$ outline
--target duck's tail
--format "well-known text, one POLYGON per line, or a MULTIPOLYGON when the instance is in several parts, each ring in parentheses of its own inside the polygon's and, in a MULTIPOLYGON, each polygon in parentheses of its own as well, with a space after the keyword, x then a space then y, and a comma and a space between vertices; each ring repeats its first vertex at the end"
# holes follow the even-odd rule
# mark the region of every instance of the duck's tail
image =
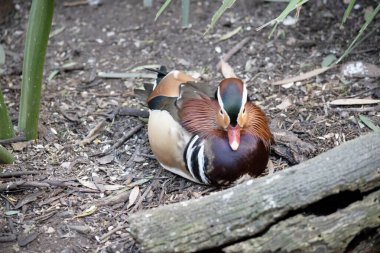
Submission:
POLYGON ((164 77, 168 74, 166 66, 160 66, 160 68, 159 69, 145 68, 145 69, 149 71, 155 72, 157 73, 157 77, 154 84, 150 83, 143 83, 144 89, 134 89, 134 93, 142 99, 146 101, 156 87, 164 77))

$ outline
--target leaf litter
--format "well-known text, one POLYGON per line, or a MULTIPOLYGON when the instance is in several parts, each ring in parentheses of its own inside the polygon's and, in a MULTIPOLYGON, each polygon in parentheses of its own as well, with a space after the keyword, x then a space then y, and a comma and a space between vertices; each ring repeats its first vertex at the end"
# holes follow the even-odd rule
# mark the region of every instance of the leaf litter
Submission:
MULTIPOLYGON (((147 107, 132 91, 134 87, 142 87, 145 82, 153 82, 152 75, 145 75, 144 66, 164 64, 170 69, 179 69, 199 73, 202 79, 214 84, 222 78, 220 71, 214 69, 221 57, 213 49, 218 46, 226 54, 222 57, 233 69, 233 73, 246 82, 250 100, 256 103, 267 113, 277 143, 273 147, 269 172, 273 173, 310 158, 346 141, 372 131, 369 127, 358 128, 358 122, 373 128, 380 125, 378 104, 369 105, 359 104, 333 105, 330 101, 351 98, 376 100, 377 77, 344 76, 337 68, 319 69, 324 56, 345 51, 347 42, 352 39, 352 30, 360 29, 359 24, 351 23, 351 18, 346 21, 352 29, 339 29, 340 21, 329 18, 314 22, 319 15, 306 5, 293 26, 283 26, 269 41, 266 33, 251 33, 249 29, 265 22, 268 17, 274 17, 279 14, 262 4, 251 1, 246 2, 247 6, 237 5, 220 18, 213 30, 217 36, 202 36, 209 22, 202 10, 207 10, 207 16, 221 6, 218 2, 202 1, 195 8, 191 27, 184 30, 175 26, 179 16, 168 10, 154 23, 149 21, 157 11, 123 1, 116 1, 93 8, 87 4, 73 7, 67 7, 58 2, 52 31, 59 31, 50 39, 46 63, 45 86, 42 98, 40 121, 40 139, 13 150, 17 161, 15 165, 2 166, 4 177, 0 176, 1 212, 5 216, 0 220, 1 236, 11 235, 2 246, 9 252, 19 252, 24 250, 20 245, 36 252, 52 251, 101 252, 140 252, 138 245, 129 234, 127 220, 130 213, 168 204, 201 197, 220 190, 195 184, 162 169, 152 154, 149 145, 146 126, 147 107), (220 38, 241 25, 242 29, 225 40, 217 42, 214 38, 220 38), (273 81, 299 74, 298 78, 273 86, 273 81), (256 20, 242 19, 247 9, 256 20), (331 44, 321 40, 321 36, 335 38, 331 44), (71 62, 76 62, 68 71, 61 68, 71 62), (31 236, 19 244, 16 240, 24 235, 31 236), (99 72, 110 73, 112 78, 100 77, 99 72), (360 114, 370 119, 358 121, 360 114), (54 69, 60 71, 48 78, 54 69), (278 108, 289 97, 291 105, 287 102, 278 108), (313 33, 309 29, 322 32, 313 33), (83 15, 84 11, 92 15, 83 15), (291 40, 294 44, 286 45, 291 40)), ((6 50, 6 65, 0 66, 5 71, 0 77, 5 98, 12 118, 17 120, 17 105, 22 62, 23 38, 29 3, 21 1, 17 16, 3 29, 2 44, 6 50)), ((350 62, 360 61, 377 66, 379 57, 378 47, 379 35, 374 33, 347 56, 350 62)), ((326 4, 326 10, 338 8, 332 0, 326 4)), ((5 144, 11 151, 13 146, 5 144)), ((167 9, 175 8, 172 3, 167 9)))

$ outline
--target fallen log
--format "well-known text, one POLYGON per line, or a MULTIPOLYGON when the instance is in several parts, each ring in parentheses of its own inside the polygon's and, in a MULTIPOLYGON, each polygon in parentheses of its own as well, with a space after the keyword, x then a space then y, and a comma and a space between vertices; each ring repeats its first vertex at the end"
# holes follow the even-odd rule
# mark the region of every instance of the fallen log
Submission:
POLYGON ((232 188, 212 194, 203 198, 169 205, 131 215, 129 219, 131 234, 141 246, 142 252, 194 252, 204 250, 224 252, 256 252, 289 251, 287 246, 298 252, 312 251, 310 247, 317 245, 328 245, 329 249, 321 252, 340 252, 352 247, 352 243, 365 231, 376 231, 380 228, 379 209, 380 173, 380 133, 366 135, 345 143, 310 160, 293 167, 268 176, 251 180, 232 188), (286 234, 293 237, 294 241, 279 240, 270 248, 274 232, 286 234), (346 226, 350 231, 346 233, 341 233, 346 226), (297 236, 301 232, 303 237, 297 236), (344 219, 347 214, 348 219, 344 219))

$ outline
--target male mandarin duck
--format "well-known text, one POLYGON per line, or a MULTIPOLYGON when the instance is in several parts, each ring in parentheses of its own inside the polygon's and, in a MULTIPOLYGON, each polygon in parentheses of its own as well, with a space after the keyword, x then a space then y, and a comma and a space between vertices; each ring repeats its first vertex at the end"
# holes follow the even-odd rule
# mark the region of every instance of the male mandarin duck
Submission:
POLYGON ((269 157, 270 148, 273 138, 268 125, 268 121, 263 111, 258 107, 247 100, 247 90, 245 84, 239 78, 227 78, 221 81, 218 86, 214 88, 180 71, 167 72, 165 67, 161 67, 158 71, 157 84, 153 87, 144 86, 150 94, 147 101, 150 112, 148 124, 148 133, 151 149, 161 165, 166 169, 172 172, 195 182, 210 185, 228 185, 245 174, 252 176, 258 176, 265 170, 269 157))

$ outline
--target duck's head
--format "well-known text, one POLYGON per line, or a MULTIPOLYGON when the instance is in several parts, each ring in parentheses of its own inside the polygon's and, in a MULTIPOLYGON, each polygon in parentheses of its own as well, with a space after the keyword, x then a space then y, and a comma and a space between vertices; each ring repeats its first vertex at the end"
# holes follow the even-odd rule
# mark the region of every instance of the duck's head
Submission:
POLYGON ((232 150, 237 150, 240 144, 240 132, 245 126, 247 122, 247 113, 246 109, 247 95, 247 90, 245 85, 241 79, 235 78, 227 78, 222 81, 219 85, 217 91, 217 98, 220 108, 217 115, 217 124, 228 133, 229 144, 232 150))

